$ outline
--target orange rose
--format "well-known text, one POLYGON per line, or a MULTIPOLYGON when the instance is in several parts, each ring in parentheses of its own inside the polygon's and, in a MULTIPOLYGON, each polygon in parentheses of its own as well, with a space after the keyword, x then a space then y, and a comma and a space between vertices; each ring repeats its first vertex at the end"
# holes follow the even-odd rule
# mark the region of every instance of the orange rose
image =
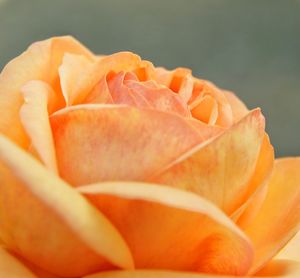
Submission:
MULTIPOLYGON (((264 130, 265 122, 259 109, 249 110, 233 93, 221 90, 211 83, 192 76, 190 70, 181 68, 170 71, 155 66, 128 51, 106 56, 96 56, 71 37, 59 37, 32 44, 28 50, 7 65, 0 75, 0 245, 0 277, 170 277, 212 277, 216 275, 300 275, 299 263, 290 261, 270 261, 300 229, 300 158, 287 158, 274 161, 273 149, 264 130)), ((288 258, 292 251, 284 250, 280 258, 288 258)), ((294 251, 294 258, 300 260, 299 256, 294 251)))

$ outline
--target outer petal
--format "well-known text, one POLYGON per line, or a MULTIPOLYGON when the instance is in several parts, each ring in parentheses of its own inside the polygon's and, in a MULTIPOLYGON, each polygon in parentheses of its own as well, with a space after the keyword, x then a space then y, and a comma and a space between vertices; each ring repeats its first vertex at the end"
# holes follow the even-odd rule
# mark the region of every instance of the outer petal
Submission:
POLYGON ((57 159, 60 173, 62 177, 74 186, 95 182, 110 180, 144 180, 148 177, 173 161, 184 152, 196 145, 218 134, 221 130, 203 125, 195 128, 182 118, 172 113, 167 113, 149 109, 137 109, 133 107, 114 105, 83 105, 59 111, 50 118, 56 147, 57 159))
POLYGON ((112 221, 124 237, 130 248, 137 268, 153 268, 196 271, 219 274, 229 274, 242 275, 246 273, 252 262, 252 251, 251 244, 243 234, 226 215, 211 203, 194 194, 165 186, 141 183, 111 182, 79 187, 79 190, 112 221))
POLYGON ((264 118, 258 109, 252 111, 248 116, 213 140, 202 145, 197 146, 191 151, 187 152, 155 176, 149 180, 157 183, 166 184, 194 192, 210 200, 229 214, 235 211, 243 202, 248 190, 247 186, 254 172, 255 167, 264 133, 264 118))
POLYGON ((234 93, 227 91, 223 91, 223 92, 229 103, 231 107, 233 116, 233 121, 236 122, 237 122, 245 116, 249 111, 246 106, 234 93))
POLYGON ((12 255, 10 253, 0 246, 0 277, 7 278, 39 278, 36 276, 19 261, 12 255))
POLYGON ((39 163, 4 137, 0 135, 0 160, 7 168, 1 166, 0 205, 0 236, 7 247, 48 271, 63 276, 79 276, 110 267, 114 265, 126 268, 132 267, 131 255, 125 243, 120 235, 107 219, 75 191, 56 176, 48 171, 39 163))
POLYGON ((268 183, 270 179, 273 170, 274 160, 274 150, 270 142, 267 134, 265 134, 261 147, 259 156, 256 165, 254 173, 248 185, 247 184, 248 191, 245 196, 244 203, 232 216, 233 219, 237 217, 238 218, 237 223, 240 227, 246 227, 253 219, 259 211, 263 203, 267 193, 268 189, 268 183))
POLYGON ((278 252, 296 233, 300 227, 300 170, 300 158, 289 158, 287 159, 281 159, 276 161, 274 171, 269 186, 269 190, 267 196, 259 213, 253 221, 245 230, 253 242, 256 250, 255 260, 250 273, 254 273, 258 270, 278 252))
MULTIPOLYGON (((84 47, 81 44, 71 37, 58 37, 32 44, 24 53, 7 64, 1 73, 0 78, 0 109, 1 113, 0 122, 0 133, 4 134, 23 147, 28 147, 28 139, 23 129, 19 119, 19 111, 23 102, 23 98, 20 93, 20 88, 26 83, 31 80, 41 80, 50 84, 59 95, 60 92, 59 87, 58 68, 61 63, 62 58, 65 52, 74 53, 84 55, 90 59, 94 59, 92 54, 84 47)), ((63 105, 63 99, 61 95, 61 103, 57 105, 63 105)))
POLYGON ((20 115, 21 121, 28 135, 31 140, 33 146, 39 155, 41 159, 48 168, 57 173, 57 169, 56 158, 51 128, 50 127, 48 109, 48 102, 50 102, 51 96, 55 94, 52 89, 46 83, 39 81, 29 81, 22 89, 24 96, 25 103, 21 106, 20 115))
MULTIPOLYGON (((223 278, 234 278, 238 276, 227 276, 212 275, 202 274, 187 272, 179 272, 151 270, 138 270, 136 271, 119 271, 103 272, 96 274, 90 275, 83 278, 223 278)), ((268 265, 258 274, 250 277, 285 277, 295 278, 300 276, 300 263, 291 261, 282 261, 278 260, 272 262, 268 265)))

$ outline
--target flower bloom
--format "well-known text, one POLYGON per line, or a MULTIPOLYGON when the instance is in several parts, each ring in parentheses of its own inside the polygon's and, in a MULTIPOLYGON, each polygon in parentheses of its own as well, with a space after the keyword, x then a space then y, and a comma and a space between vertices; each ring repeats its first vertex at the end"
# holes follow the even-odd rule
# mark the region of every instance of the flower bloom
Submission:
POLYGON ((181 67, 171 71, 157 67, 128 51, 106 56, 96 56, 72 37, 58 37, 32 44, 23 54, 8 63, 1 73, 0 82, 0 277, 86 277, 93 278, 158 277, 175 278, 228 276, 300 275, 300 257, 296 250, 297 237, 274 259, 277 254, 297 233, 300 227, 300 158, 274 159, 273 148, 265 131, 265 121, 260 109, 249 110, 233 93, 220 89, 210 82, 193 77, 190 70, 181 67))

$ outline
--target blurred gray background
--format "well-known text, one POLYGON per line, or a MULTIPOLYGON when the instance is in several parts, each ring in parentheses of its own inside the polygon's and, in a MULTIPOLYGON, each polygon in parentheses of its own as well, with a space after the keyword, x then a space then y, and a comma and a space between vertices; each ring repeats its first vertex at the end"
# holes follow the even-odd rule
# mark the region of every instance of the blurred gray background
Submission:
POLYGON ((151 60, 155 65, 163 65, 169 68, 180 66, 192 68, 194 75, 211 80, 220 86, 235 91, 251 109, 260 105, 267 120, 267 128, 276 151, 276 156, 291 155, 300 155, 300 0, 294 0, 163 0, 51 0, 0 0, 0 64, 1 68, 11 59, 24 50, 31 42, 57 35, 72 34, 95 52, 106 54, 122 50, 129 50, 140 54, 143 58, 151 60))

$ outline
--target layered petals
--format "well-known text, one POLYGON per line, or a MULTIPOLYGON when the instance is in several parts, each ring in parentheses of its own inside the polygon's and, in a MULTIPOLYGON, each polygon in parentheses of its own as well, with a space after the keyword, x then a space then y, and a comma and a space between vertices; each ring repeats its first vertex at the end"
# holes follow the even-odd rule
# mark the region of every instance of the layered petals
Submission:
POLYGON ((254 273, 267 263, 273 256, 275 256, 300 229, 300 211, 299 207, 300 201, 300 158, 287 158, 285 159, 276 160, 275 166, 269 185, 267 196, 259 212, 252 222, 245 229, 246 233, 251 239, 255 248, 255 260, 250 272, 251 274, 254 273))
POLYGON ((111 269, 115 267, 128 268, 133 267, 130 251, 120 234, 104 216, 87 202, 82 196, 55 175, 48 171, 37 161, 3 136, 0 136, 0 160, 2 164, 0 169, 1 173, 0 202, 0 238, 9 249, 44 269, 55 274, 68 277, 84 275, 105 269, 111 269))
POLYGON ((175 187, 194 192, 210 200, 229 214, 232 213, 243 204, 244 199, 249 189, 249 182, 254 172, 264 134, 264 119, 259 110, 254 110, 239 122, 219 136, 195 147, 184 154, 158 173, 149 179, 150 181, 175 187))
POLYGON ((58 165, 60 175, 71 184, 75 186, 102 181, 113 180, 130 180, 143 181, 173 161, 189 149, 220 133, 220 129, 204 125, 196 128, 183 118, 171 113, 162 112, 151 109, 137 109, 133 107, 116 105, 82 105, 72 107, 53 114, 50 119, 55 143, 58 165))
POLYGON ((8 137, 23 147, 27 148, 29 141, 20 122, 19 113, 20 108, 23 102, 23 98, 20 92, 21 87, 30 80, 41 80, 47 82, 57 93, 61 102, 57 105, 61 107, 65 104, 62 95, 60 95, 60 86, 58 74, 58 68, 62 61, 63 56, 65 52, 83 55, 92 60, 94 59, 94 55, 77 41, 71 37, 55 37, 50 39, 32 44, 24 53, 7 64, 1 73, 0 78, 0 109, 1 113, 0 122, 0 132, 8 137))
POLYGON ((110 182, 84 186, 78 188, 95 206, 109 218, 122 234, 131 250, 137 268, 156 268, 174 270, 196 271, 208 273, 242 275, 246 273, 252 262, 252 249, 251 244, 243 234, 225 214, 211 203, 195 194, 164 186, 144 183, 122 182, 110 182))

